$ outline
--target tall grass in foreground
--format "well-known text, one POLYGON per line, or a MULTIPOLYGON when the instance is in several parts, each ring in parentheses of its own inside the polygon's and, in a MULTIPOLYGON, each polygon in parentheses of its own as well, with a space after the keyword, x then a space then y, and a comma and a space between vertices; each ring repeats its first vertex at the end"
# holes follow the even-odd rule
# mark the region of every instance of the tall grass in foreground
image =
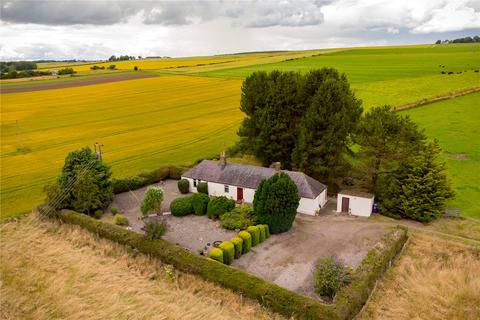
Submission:
POLYGON ((425 235, 418 234, 413 236, 404 253, 397 263, 379 284, 366 308, 359 319, 480 319, 480 250, 425 235))
POLYGON ((99 239, 79 227, 39 221, 33 215, 16 222, 1 224, 1 264, 0 319, 107 319, 260 319, 281 318, 264 310, 257 303, 242 300, 241 296, 191 275, 174 271, 174 276, 161 264, 143 255, 130 252, 125 248, 103 239, 99 239))

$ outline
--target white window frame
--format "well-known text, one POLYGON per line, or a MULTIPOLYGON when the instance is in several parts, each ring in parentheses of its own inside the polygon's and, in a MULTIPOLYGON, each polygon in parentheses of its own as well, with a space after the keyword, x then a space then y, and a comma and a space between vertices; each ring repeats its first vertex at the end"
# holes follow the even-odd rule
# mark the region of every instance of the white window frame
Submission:
POLYGON ((224 185, 224 193, 229 193, 229 185, 224 185))

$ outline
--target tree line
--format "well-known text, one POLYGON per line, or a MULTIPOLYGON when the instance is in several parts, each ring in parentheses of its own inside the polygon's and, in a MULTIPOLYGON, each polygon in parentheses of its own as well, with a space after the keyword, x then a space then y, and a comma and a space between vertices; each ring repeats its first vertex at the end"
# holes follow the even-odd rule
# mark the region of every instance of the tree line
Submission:
POLYGON ((479 36, 475 36, 473 37, 467 36, 467 37, 450 40, 447 39, 442 41, 443 40, 437 40, 435 44, 439 44, 458 43, 480 43, 480 38, 479 36))
POLYGON ((332 68, 324 68, 306 73, 273 71, 269 73, 256 71, 243 82, 240 109, 246 115, 238 132, 239 141, 229 152, 254 154, 265 166, 277 161, 282 162, 283 168, 301 171, 329 185, 329 189, 334 191, 340 185, 353 185, 374 192, 383 213, 396 217, 408 217, 423 221, 429 221, 440 215, 447 201, 453 194, 444 171, 444 164, 437 160, 440 150, 436 142, 428 141, 424 132, 408 117, 397 113, 389 106, 375 107, 363 114, 362 101, 356 98, 345 75, 332 68))

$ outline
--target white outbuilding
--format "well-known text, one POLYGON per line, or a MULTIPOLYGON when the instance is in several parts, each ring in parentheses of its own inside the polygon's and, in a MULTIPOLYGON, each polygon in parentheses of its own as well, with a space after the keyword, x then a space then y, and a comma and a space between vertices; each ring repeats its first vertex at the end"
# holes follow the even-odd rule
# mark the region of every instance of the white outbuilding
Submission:
POLYGON ((280 163, 275 163, 274 168, 270 168, 232 163, 227 163, 225 155, 222 153, 219 161, 204 160, 190 170, 183 174, 182 178, 189 181, 189 192, 197 192, 198 183, 203 182, 207 182, 209 195, 218 196, 225 196, 235 200, 239 203, 252 203, 256 189, 262 180, 267 179, 275 174, 279 172, 284 172, 293 180, 297 187, 300 198, 300 202, 297 211, 309 215, 315 215, 317 211, 325 205, 327 201, 327 187, 323 184, 307 175, 301 172, 284 170, 280 170, 280 163))
POLYGON ((337 212, 342 212, 357 216, 368 217, 371 215, 373 209, 374 201, 374 195, 369 193, 358 191, 348 190, 344 190, 338 193, 337 204, 337 212))

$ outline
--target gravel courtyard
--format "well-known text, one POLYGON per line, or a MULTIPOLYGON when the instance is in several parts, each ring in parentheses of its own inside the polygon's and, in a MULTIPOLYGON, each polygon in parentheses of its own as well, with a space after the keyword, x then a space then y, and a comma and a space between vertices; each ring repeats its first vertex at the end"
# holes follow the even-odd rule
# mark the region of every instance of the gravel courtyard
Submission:
MULTIPOLYGON (((320 258, 332 255, 347 264, 353 267, 357 266, 376 242, 387 232, 391 225, 371 221, 365 218, 360 218, 330 213, 316 217, 299 214, 291 230, 281 234, 273 235, 266 241, 258 246, 253 248, 251 252, 234 261, 232 265, 255 275, 301 294, 318 298, 314 292, 313 281, 314 270, 316 263, 320 258)), ((328 208, 334 205, 329 203, 328 208)))

